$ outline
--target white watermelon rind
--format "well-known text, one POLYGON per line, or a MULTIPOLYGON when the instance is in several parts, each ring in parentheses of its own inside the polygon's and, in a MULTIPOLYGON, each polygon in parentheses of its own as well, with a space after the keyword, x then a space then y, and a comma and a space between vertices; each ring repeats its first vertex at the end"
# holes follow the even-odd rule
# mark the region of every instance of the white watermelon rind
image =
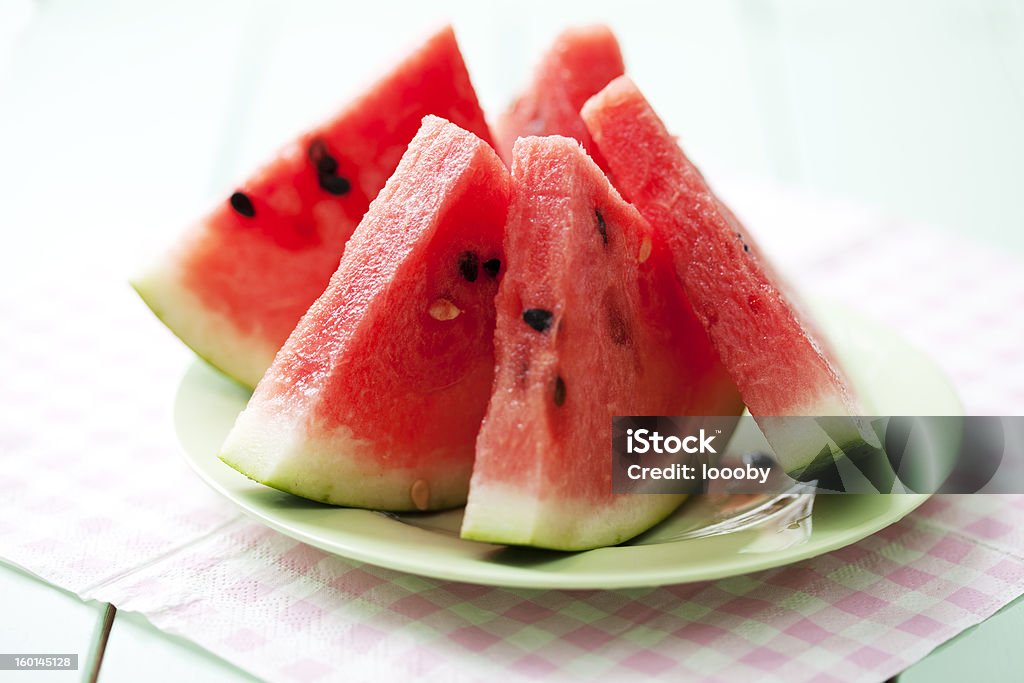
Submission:
POLYGON ((131 280, 130 284, 158 319, 202 359, 238 383, 250 389, 255 387, 273 360, 277 350, 259 338, 242 333, 225 317, 205 306, 196 295, 185 286, 181 275, 172 263, 154 266, 141 275, 131 280))
POLYGON ((454 454, 426 458, 417 453, 418 468, 387 468, 380 465, 391 459, 385 449, 369 441, 356 438, 348 428, 334 425, 328 434, 305 418, 291 416, 282 411, 264 411, 251 402, 241 414, 217 455, 223 462, 256 482, 284 492, 329 505, 398 512, 447 509, 465 505, 472 459, 454 454), (419 507, 412 494, 414 484, 421 480, 426 483, 429 496, 426 507, 419 507))
POLYGON ((527 546, 563 551, 580 551, 621 544, 642 533, 662 521, 680 506, 687 496, 681 494, 624 494, 615 497, 614 502, 602 501, 598 504, 590 501, 538 496, 521 488, 497 482, 473 482, 460 534, 462 539, 508 545, 527 546))

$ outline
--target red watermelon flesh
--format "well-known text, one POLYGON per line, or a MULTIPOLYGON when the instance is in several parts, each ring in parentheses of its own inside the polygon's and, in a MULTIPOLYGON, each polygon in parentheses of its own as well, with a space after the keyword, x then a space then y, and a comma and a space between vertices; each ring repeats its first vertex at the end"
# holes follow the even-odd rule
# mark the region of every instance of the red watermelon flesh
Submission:
POLYGON ((665 251, 637 211, 622 200, 577 142, 564 137, 520 138, 513 149, 513 201, 509 210, 505 247, 508 266, 496 302, 498 313, 495 341, 497 360, 495 387, 477 443, 476 462, 462 532, 463 538, 571 550, 609 545, 624 541, 663 519, 684 497, 664 494, 612 495, 610 460, 611 420, 614 415, 731 415, 742 410, 739 398, 680 292, 665 251))
POLYGON ((223 446, 220 458, 252 479, 304 497, 333 504, 391 510, 438 509, 464 504, 473 460, 475 438, 488 401, 494 373, 493 332, 495 319, 494 298, 503 266, 502 239, 510 190, 507 169, 487 143, 443 119, 427 117, 394 174, 361 221, 328 287, 301 320, 261 381, 223 446))
POLYGON ((563 135, 578 140, 598 163, 604 165, 579 114, 584 103, 611 81, 624 73, 623 59, 615 36, 607 26, 597 25, 567 29, 560 34, 535 69, 532 81, 526 90, 512 103, 495 124, 495 136, 499 152, 507 162, 511 163, 513 146, 518 137, 552 135, 563 135))
POLYGON ((622 76, 585 104, 582 115, 596 143, 607 160, 610 175, 617 188, 634 204, 672 249, 675 270, 708 336, 738 387, 746 405, 789 471, 799 471, 809 466, 827 445, 816 435, 791 433, 771 417, 793 415, 850 417, 832 436, 841 448, 875 438, 856 416, 862 411, 838 365, 789 291, 739 222, 715 196, 634 84, 622 76))
POLYGON ((425 114, 439 114, 486 140, 490 136, 451 28, 445 28, 430 38, 332 119, 299 137, 201 220, 159 265, 133 283, 145 301, 172 331, 209 362, 246 385, 254 386, 307 308, 320 295, 337 266, 345 245, 369 205, 394 170, 425 114))

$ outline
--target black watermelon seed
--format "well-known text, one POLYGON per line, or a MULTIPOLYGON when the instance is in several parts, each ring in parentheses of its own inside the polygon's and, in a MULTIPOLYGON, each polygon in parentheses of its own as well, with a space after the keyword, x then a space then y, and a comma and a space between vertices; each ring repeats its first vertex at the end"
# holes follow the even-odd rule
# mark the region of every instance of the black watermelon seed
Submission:
POLYGON ((550 328, 553 317, 553 312, 543 309, 526 309, 523 314, 523 319, 525 323, 538 332, 545 332, 550 328))
POLYGON ((236 191, 231 196, 229 201, 232 208, 240 215, 251 218, 255 216, 255 208, 250 198, 242 192, 236 191))
POLYGON ((320 173, 319 176, 319 183, 321 188, 331 194, 336 195, 343 195, 349 192, 351 185, 349 181, 343 177, 334 175, 320 173))
POLYGON ((338 169, 338 164, 336 159, 327 153, 316 162, 316 167, 319 174, 326 175, 334 175, 338 169))
POLYGON ((744 252, 750 253, 749 252, 750 250, 748 245, 745 242, 743 245, 744 252))
POLYGON ((501 261, 496 258, 483 262, 482 266, 485 272, 492 278, 496 277, 500 271, 501 265, 501 261))
POLYGON ((597 229, 601 236, 603 244, 608 245, 608 240, 607 227, 606 222, 601 211, 598 208, 595 212, 597 221, 597 229))
POLYGON ((563 379, 560 375, 555 378, 553 397, 554 404, 559 407, 564 405, 566 398, 566 386, 563 379))
POLYGON ((476 253, 471 251, 466 251, 459 256, 458 261, 458 268, 463 278, 469 282, 476 282, 479 270, 479 260, 476 253))

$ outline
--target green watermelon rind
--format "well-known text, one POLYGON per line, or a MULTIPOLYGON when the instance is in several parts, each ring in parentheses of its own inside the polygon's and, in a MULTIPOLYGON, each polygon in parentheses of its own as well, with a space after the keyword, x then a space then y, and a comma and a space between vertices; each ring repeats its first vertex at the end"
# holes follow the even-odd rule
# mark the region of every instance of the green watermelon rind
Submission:
POLYGON ((770 443, 784 470, 791 476, 809 476, 830 458, 839 457, 844 453, 865 447, 882 448, 878 439, 865 420, 844 413, 844 407, 829 397, 819 401, 813 410, 802 411, 801 414, 809 417, 818 416, 826 417, 833 425, 833 433, 829 434, 817 429, 811 431, 806 420, 795 420, 788 417, 755 416, 755 421, 770 443), (822 456, 826 448, 832 455, 822 456))
POLYGON ((816 484, 827 490, 845 491, 851 492, 850 486, 871 486, 880 493, 888 493, 897 482, 895 471, 889 461, 885 451, 877 439, 861 438, 852 438, 846 441, 823 444, 820 452, 801 466, 785 468, 788 476, 798 481, 816 484), (844 476, 856 476, 856 481, 844 481, 844 476), (859 474, 853 475, 851 470, 856 470, 859 474))
POLYGON ((198 298, 183 285, 178 277, 159 266, 131 279, 129 283, 153 314, 181 341, 206 363, 245 388, 252 391, 277 352, 245 338, 227 319, 217 315, 201 304, 198 298), (196 342, 203 337, 221 341, 196 342), (223 348, 226 355, 216 353, 217 348, 223 348))

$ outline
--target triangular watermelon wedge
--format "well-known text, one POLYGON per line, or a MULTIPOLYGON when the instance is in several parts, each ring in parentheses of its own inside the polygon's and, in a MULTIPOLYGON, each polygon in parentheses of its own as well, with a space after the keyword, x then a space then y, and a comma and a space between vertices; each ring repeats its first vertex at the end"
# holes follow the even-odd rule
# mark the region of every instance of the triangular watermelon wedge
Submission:
POLYGON ((792 294, 746 230, 711 190, 635 85, 627 78, 621 76, 588 102, 581 113, 606 162, 614 184, 671 247, 676 272, 710 340, 739 389, 741 396, 788 472, 810 477, 818 467, 828 467, 841 451, 855 451, 866 442, 877 447, 877 438, 861 418, 859 403, 831 352, 792 294), (772 418, 792 415, 833 416, 843 419, 831 422, 830 442, 819 429, 812 434, 792 427, 794 422, 772 418))
POLYGON ((561 135, 577 139, 602 168, 603 161, 578 113, 586 101, 613 80, 624 73, 623 58, 616 38, 608 26, 594 25, 566 29, 558 35, 535 69, 530 84, 498 119, 495 125, 495 139, 499 152, 506 161, 511 164, 513 146, 519 137, 554 135, 561 135))
POLYGON ((279 157, 255 173, 187 233, 170 254, 133 284, 146 303, 176 335, 214 366, 250 387, 256 384, 304 312, 322 291, 337 266, 349 237, 375 197, 394 170, 425 114, 441 115, 486 140, 490 135, 451 28, 445 28, 430 38, 328 122, 304 134, 282 150, 279 157))
POLYGON ((256 481, 304 497, 333 504, 388 510, 421 510, 453 507, 465 502, 478 429, 485 411, 493 379, 494 298, 503 268, 502 240, 510 189, 506 167, 487 143, 449 122, 428 116, 396 170, 357 228, 331 281, 291 334, 231 431, 219 455, 225 462, 256 481))
POLYGON ((613 415, 737 415, 743 406, 679 289, 665 249, 636 210, 622 200, 601 171, 574 139, 554 137, 520 139, 513 148, 513 199, 506 228, 507 269, 496 302, 498 313, 495 341, 497 364, 494 392, 477 443, 477 456, 462 532, 463 538, 566 550, 584 549, 619 543, 651 527, 678 506, 684 496, 667 494, 612 495, 611 433, 613 415))

